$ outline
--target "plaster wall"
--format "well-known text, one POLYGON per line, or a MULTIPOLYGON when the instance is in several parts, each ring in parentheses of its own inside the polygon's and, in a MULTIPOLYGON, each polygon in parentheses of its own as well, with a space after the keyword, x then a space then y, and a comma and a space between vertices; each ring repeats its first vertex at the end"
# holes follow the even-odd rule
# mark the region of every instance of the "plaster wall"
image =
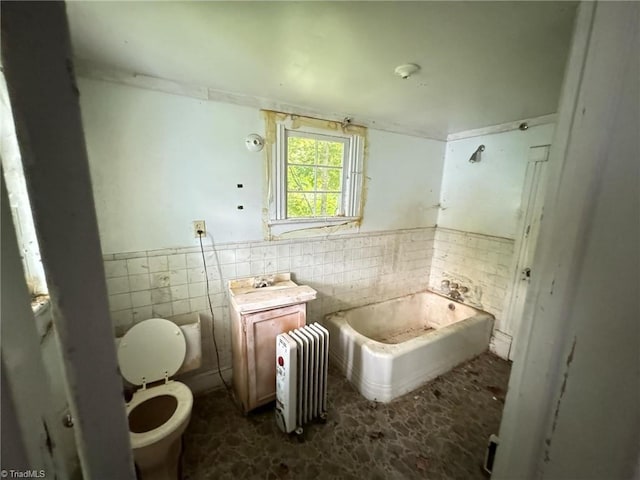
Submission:
MULTIPOLYGON (((248 152, 243 141, 249 133, 265 134, 262 113, 256 108, 203 100, 96 80, 79 78, 81 104, 103 252, 108 253, 132 252, 197 245, 192 232, 192 220, 204 219, 216 243, 264 240, 262 209, 267 180, 263 154, 248 152)), ((368 129, 368 158, 365 165, 366 187, 364 217, 358 231, 368 232, 436 226, 445 142, 368 129)))
POLYGON ((377 231, 435 226, 438 219, 440 192, 444 162, 445 143, 438 141, 369 129, 368 137, 369 149, 368 161, 365 167, 367 190, 366 200, 361 231, 377 231))
POLYGON ((259 110, 251 108, 209 101, 79 78, 81 106, 103 253, 113 253, 195 245, 191 221, 205 219, 209 231, 220 241, 258 240, 262 234, 261 213, 263 193, 263 172, 262 155, 248 152, 243 143, 248 133, 264 133, 259 110), (237 189, 236 183, 242 183, 245 188, 237 189), (244 206, 243 210, 236 209, 239 204, 244 206))
POLYGON ((554 124, 532 126, 526 131, 518 130, 455 140, 447 143, 445 162, 442 179, 441 198, 442 207, 438 219, 438 226, 461 231, 511 239, 515 239, 518 222, 522 215, 521 206, 521 197, 530 147, 551 144, 554 130, 554 124), (470 163, 469 158, 479 145, 485 145, 485 150, 481 155, 481 161, 477 163, 470 163))

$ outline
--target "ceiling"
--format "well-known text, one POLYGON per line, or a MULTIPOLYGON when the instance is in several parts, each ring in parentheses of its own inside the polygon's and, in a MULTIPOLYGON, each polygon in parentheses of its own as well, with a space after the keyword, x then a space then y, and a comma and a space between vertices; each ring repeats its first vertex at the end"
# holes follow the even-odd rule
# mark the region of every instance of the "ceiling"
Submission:
POLYGON ((333 116, 351 115, 356 123, 393 127, 441 139, 448 134, 556 112, 576 11, 576 2, 269 2, 82 2, 66 4, 76 59, 116 70, 137 73, 238 94, 264 98, 333 116), (421 71, 405 80, 393 74, 396 66, 409 62, 421 65, 421 71))

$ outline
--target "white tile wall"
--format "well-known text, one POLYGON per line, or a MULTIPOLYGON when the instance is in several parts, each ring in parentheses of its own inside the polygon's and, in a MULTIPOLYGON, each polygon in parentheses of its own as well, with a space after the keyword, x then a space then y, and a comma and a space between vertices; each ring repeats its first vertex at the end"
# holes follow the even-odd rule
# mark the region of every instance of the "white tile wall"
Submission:
POLYGON ((492 314, 497 318, 495 327, 499 327, 502 314, 512 273, 514 252, 514 241, 509 239, 459 231, 439 227, 435 234, 429 286, 432 290, 439 291, 441 287, 441 281, 446 279, 468 287, 470 291, 464 296, 466 303, 475 305, 492 314))
MULTIPOLYGON (((296 282, 309 285, 318 291, 318 298, 308 304, 308 319, 313 322, 328 313, 383 300, 430 288, 439 291, 442 279, 448 279, 469 287, 466 301, 495 315, 499 325, 510 279, 514 250, 513 240, 441 228, 418 229, 360 234, 324 239, 242 243, 218 245, 216 251, 210 246, 205 247, 209 286, 209 297, 214 313, 216 334, 223 367, 230 365, 230 335, 226 283, 232 278, 291 271, 296 282)), ((205 272, 199 247, 112 254, 104 256, 111 315, 117 334, 121 334, 133 324, 153 316, 162 317, 200 311, 210 316, 205 272)))
MULTIPOLYGON (((383 300, 422 290, 428 287, 435 228, 418 229, 350 235, 337 238, 271 242, 259 242, 218 245, 215 251, 209 246, 204 247, 208 274, 210 299, 214 312, 216 336, 221 355, 221 364, 226 367, 230 362, 230 331, 226 287, 228 280, 247 276, 290 271, 297 283, 309 285, 318 291, 318 298, 308 304, 308 321, 318 320, 327 313, 383 300)), ((182 249, 174 249, 104 255, 104 260, 112 319, 118 335, 124 333, 132 324, 154 316, 163 317, 196 311, 209 314, 204 268, 199 247, 189 247, 182 249)))

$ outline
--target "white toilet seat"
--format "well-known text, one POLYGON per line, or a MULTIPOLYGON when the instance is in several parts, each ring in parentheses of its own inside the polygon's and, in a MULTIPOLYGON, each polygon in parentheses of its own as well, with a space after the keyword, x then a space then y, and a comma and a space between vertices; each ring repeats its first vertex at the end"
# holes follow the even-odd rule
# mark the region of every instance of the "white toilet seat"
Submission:
POLYGON ((190 389, 185 385, 176 381, 171 381, 167 383, 136 391, 131 400, 126 406, 127 416, 138 406, 144 402, 152 398, 164 395, 173 396, 177 401, 177 406, 172 416, 163 424, 156 428, 144 433, 138 433, 130 432, 131 445, 133 449, 146 447, 166 437, 174 430, 184 423, 189 417, 192 411, 193 399, 193 395, 190 389))

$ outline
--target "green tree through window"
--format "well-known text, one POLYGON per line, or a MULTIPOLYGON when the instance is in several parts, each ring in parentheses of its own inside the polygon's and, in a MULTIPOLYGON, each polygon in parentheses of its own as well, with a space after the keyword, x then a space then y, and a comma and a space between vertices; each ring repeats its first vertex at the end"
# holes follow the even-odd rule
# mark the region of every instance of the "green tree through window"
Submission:
POLYGON ((286 209, 288 218, 306 218, 339 216, 345 213, 341 211, 342 201, 343 180, 342 176, 345 151, 345 145, 344 141, 325 140, 318 138, 303 136, 289 135, 287 138, 286 187, 286 209))

